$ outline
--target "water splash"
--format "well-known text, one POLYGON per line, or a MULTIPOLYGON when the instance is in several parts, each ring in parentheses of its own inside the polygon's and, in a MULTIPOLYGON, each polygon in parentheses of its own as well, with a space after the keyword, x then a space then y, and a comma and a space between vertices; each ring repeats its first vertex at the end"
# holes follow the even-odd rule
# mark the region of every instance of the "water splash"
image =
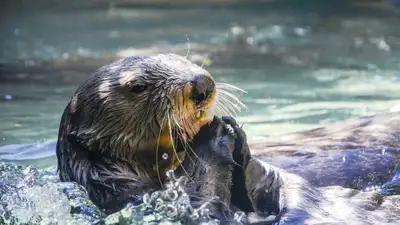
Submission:
MULTIPOLYGON (((122 210, 106 217, 89 199, 87 193, 82 186, 71 182, 59 182, 55 168, 50 168, 47 170, 40 170, 31 166, 25 167, 10 163, 0 162, 0 224, 54 224, 69 225, 80 224, 84 225, 89 224, 147 224, 151 223, 162 224, 190 224, 213 225, 219 224, 217 220, 210 218, 209 207, 208 202, 197 208, 191 206, 190 198, 184 190, 184 186, 188 180, 184 177, 176 178, 170 170, 167 174, 169 180, 166 184, 166 190, 158 191, 144 195, 142 201, 130 203, 122 210)), ((236 222, 245 219, 240 211, 233 215, 236 222)))
MULTIPOLYGON (((64 193, 72 183, 57 183, 57 177, 54 169, 40 171, 33 167, 24 167, 13 164, 9 164, 2 162, 0 164, 0 224, 61 224, 65 225, 74 224, 90 224, 91 221, 83 219, 81 215, 70 214, 74 202, 69 200, 69 196, 64 193)), ((93 220, 97 217, 93 215, 93 220)))

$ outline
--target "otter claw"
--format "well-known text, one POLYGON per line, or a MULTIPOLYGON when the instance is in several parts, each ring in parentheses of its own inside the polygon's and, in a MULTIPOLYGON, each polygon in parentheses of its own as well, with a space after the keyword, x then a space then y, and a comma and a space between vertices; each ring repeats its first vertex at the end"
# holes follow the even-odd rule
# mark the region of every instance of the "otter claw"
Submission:
POLYGON ((223 116, 221 119, 232 128, 235 134, 235 139, 239 138, 240 140, 241 138, 242 142, 246 140, 247 138, 245 133, 242 129, 243 127, 243 123, 240 127, 237 122, 233 117, 227 116, 223 116))
POLYGON ((226 126, 227 131, 228 129, 228 134, 235 134, 234 128, 233 128, 230 126, 226 126))
POLYGON ((230 125, 234 128, 236 125, 237 127, 237 123, 236 121, 233 117, 229 116, 223 116, 221 119, 226 123, 230 125))
POLYGON ((225 128, 224 130, 224 134, 225 134, 233 138, 234 139, 238 138, 237 137, 235 130, 231 125, 226 124, 224 127, 225 128))
POLYGON ((233 155, 232 155, 235 162, 241 165, 246 165, 249 159, 250 155, 249 148, 247 142, 247 138, 246 134, 243 129, 242 130, 243 124, 240 128, 239 126, 234 118, 229 116, 224 116, 221 118, 223 122, 231 127, 234 131, 235 142, 234 147, 233 155))

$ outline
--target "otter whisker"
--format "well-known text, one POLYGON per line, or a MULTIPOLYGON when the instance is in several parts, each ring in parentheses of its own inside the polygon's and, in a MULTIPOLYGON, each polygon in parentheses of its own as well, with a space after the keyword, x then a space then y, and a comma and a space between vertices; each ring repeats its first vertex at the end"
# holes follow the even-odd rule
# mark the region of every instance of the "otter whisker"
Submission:
POLYGON ((236 98, 240 98, 243 94, 243 92, 240 92, 233 89, 221 87, 218 87, 217 90, 227 92, 236 97, 236 98))
MULTIPOLYGON (((182 143, 185 150, 187 151, 187 147, 195 156, 195 157, 199 159, 201 163, 203 163, 200 158, 199 158, 195 152, 188 143, 188 141, 185 137, 184 139, 183 130, 184 129, 180 130, 179 129, 180 135, 180 137, 179 138, 181 142, 182 143)), ((191 155, 187 155, 191 158, 189 159, 193 159, 189 156, 191 155)))
POLYGON ((181 125, 179 124, 174 115, 172 115, 172 117, 174 121, 175 125, 180 129, 176 129, 179 131, 182 129, 183 129, 181 125))
MULTIPOLYGON (((178 138, 180 142, 181 143, 182 143, 184 149, 186 152, 188 147, 191 151, 193 151, 187 142, 183 137, 183 133, 182 129, 183 129, 181 125, 178 122, 175 117, 175 115, 172 115, 172 117, 176 125, 179 129, 175 130, 178 132, 178 138)), ((194 161, 189 154, 187 155, 192 162, 194 162, 194 161)))
MULTIPOLYGON (((167 114, 168 121, 168 125, 170 137, 173 149, 173 151, 179 163, 179 165, 182 165, 182 162, 179 157, 176 150, 174 142, 172 135, 172 129, 171 120, 169 114, 167 114)), ((188 179, 192 182, 194 182, 189 174, 183 166, 181 166, 181 167, 186 175, 187 175, 188 179)))
MULTIPOLYGON (((193 151, 189 145, 188 145, 186 141, 185 141, 180 138, 178 138, 182 144, 184 149, 184 151, 188 152, 188 149, 192 151, 193 151)), ((190 160, 191 162, 195 162, 194 159, 189 155, 191 154, 187 154, 185 157, 187 156, 190 160)))
POLYGON ((216 108, 218 111, 217 113, 221 114, 220 115, 220 116, 225 115, 231 115, 231 113, 226 107, 221 100, 222 99, 217 99, 216 102, 216 108))
MULTIPOLYGON (((176 121, 174 114, 173 117, 178 127, 182 128, 180 129, 178 129, 179 134, 179 138, 186 152, 188 149, 193 153, 194 157, 196 157, 203 166, 205 167, 205 165, 203 161, 196 153, 192 148, 188 142, 188 141, 185 135, 184 137, 184 133, 185 129, 182 127, 190 127, 186 124, 188 120, 184 120, 181 122, 185 124, 181 125, 180 125, 177 120, 176 121)), ((189 153, 188 155, 192 162, 194 162, 189 153)), ((179 110, 178 111, 178 112, 183 113, 183 111, 179 110)), ((184 114, 183 116, 182 114, 180 118, 184 118, 184 114)), ((182 105, 179 105, 178 109, 180 109, 180 106, 182 105)))
POLYGON ((222 95, 224 95, 231 98, 233 100, 240 105, 245 108, 247 108, 245 104, 240 101, 238 97, 229 92, 225 90, 219 90, 219 93, 222 95))
POLYGON ((156 154, 155 153, 156 159, 156 169, 158 180, 162 189, 164 189, 164 187, 162 183, 158 164, 159 163, 158 160, 158 156, 159 144, 162 131, 162 129, 164 125, 165 116, 164 116, 161 122, 161 124, 158 138, 157 139, 156 154))
POLYGON ((221 98, 219 102, 220 106, 225 109, 232 114, 237 115, 241 110, 241 109, 236 107, 237 105, 236 106, 228 100, 223 97, 219 97, 221 98))
MULTIPOLYGON (((193 152, 194 157, 198 159, 201 164, 205 167, 205 163, 204 162, 196 153, 193 149, 188 143, 186 140, 184 140, 180 139, 182 144, 183 144, 183 147, 187 153, 189 149, 192 154, 193 152)), ((194 162, 193 158, 192 158, 189 153, 188 155, 187 155, 192 162, 194 162)))
POLYGON ((245 91, 240 88, 230 84, 222 83, 218 83, 216 84, 217 90, 217 94, 216 103, 217 109, 222 112, 221 113, 233 116, 236 116, 238 112, 240 112, 242 108, 247 108, 245 104, 240 101, 239 98, 240 94, 239 94, 234 91, 240 91, 238 92, 246 93, 246 91, 245 91))
POLYGON ((205 56, 202 62, 201 67, 202 69, 207 58, 207 56, 205 56))
POLYGON ((235 110, 241 111, 241 107, 237 104, 236 104, 229 99, 228 97, 221 93, 220 92, 219 96, 224 103, 227 103, 231 106, 229 107, 234 107, 234 109, 237 109, 235 110))
POLYGON ((224 114, 220 115, 220 116, 225 115, 233 115, 236 113, 234 112, 230 112, 232 111, 228 108, 227 107, 222 100, 219 100, 217 103, 218 109, 220 109, 220 112, 224 114))
POLYGON ((189 55, 190 51, 190 40, 187 34, 185 32, 185 36, 187 40, 188 45, 188 49, 187 53, 185 57, 186 59, 189 55))
POLYGON ((230 90, 233 89, 239 91, 243 93, 247 93, 248 92, 236 86, 226 83, 222 83, 218 82, 219 83, 216 83, 217 88, 221 88, 221 89, 225 88, 229 88, 226 90, 230 90))
POLYGON ((227 113, 229 114, 227 115, 237 115, 237 111, 240 111, 240 107, 239 109, 231 105, 232 103, 226 97, 222 95, 218 95, 218 98, 217 103, 220 108, 224 109, 224 112, 227 113))

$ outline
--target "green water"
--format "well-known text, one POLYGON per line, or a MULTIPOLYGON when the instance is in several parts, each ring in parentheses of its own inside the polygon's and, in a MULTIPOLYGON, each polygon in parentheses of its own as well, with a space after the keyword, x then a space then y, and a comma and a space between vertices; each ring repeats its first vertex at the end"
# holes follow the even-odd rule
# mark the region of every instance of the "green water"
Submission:
MULTIPOLYGON (((238 120, 244 123, 250 142, 260 141, 264 135, 275 135, 308 129, 350 118, 393 110, 400 105, 400 60, 400 22, 396 14, 389 12, 378 13, 374 10, 367 11, 329 10, 325 7, 320 11, 291 8, 280 9, 254 8, 205 8, 198 9, 130 9, 80 10, 59 12, 46 10, 42 11, 5 12, 0 35, 1 44, 0 59, 5 65, 18 61, 27 63, 39 59, 51 60, 67 58, 74 55, 99 57, 130 47, 145 47, 187 43, 186 33, 192 43, 206 43, 229 44, 232 49, 255 49, 259 52, 248 58, 235 58, 223 65, 211 65, 206 67, 217 81, 226 82, 236 85, 248 92, 242 99, 248 108, 239 114, 238 120), (237 33, 242 29, 248 30, 242 35, 237 33)), ((72 93, 81 80, 65 82, 60 78, 59 82, 46 83, 33 81, 21 83, 0 82, 0 145, 15 144, 55 140, 62 111, 72 93)), ((53 71, 48 73, 39 74, 55 80, 57 75, 69 71, 53 71)), ((45 161, 46 165, 55 162, 52 158, 45 161)), ((39 160, 30 163, 45 163, 39 160)))

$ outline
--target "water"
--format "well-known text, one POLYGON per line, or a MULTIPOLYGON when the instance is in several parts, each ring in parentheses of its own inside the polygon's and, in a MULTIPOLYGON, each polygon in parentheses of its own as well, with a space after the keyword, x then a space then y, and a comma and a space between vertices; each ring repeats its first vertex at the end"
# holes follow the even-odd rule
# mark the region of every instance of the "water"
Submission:
MULTIPOLYGON (((203 7, 199 9, 185 8, 176 9, 162 8, 153 9, 149 8, 134 9, 124 8, 67 10, 62 12, 49 10, 35 11, 2 11, 2 24, 0 32, 0 61, 5 68, 16 63, 20 66, 0 71, 0 145, 56 141, 60 117, 69 97, 90 70, 47 70, 45 65, 39 72, 28 69, 41 60, 57 60, 62 62, 77 57, 94 57, 98 59, 107 57, 127 48, 146 48, 152 46, 167 46, 173 44, 183 44, 183 52, 186 52, 187 35, 192 45, 199 43, 209 45, 226 46, 231 51, 221 52, 221 60, 205 66, 218 81, 234 84, 249 92, 242 99, 248 107, 237 118, 243 123, 250 142, 262 141, 264 137, 309 129, 351 118, 400 109, 400 22, 397 13, 384 9, 346 8, 333 6, 306 5, 302 7, 249 7, 239 8, 203 7), (39 79, 28 79, 24 82, 10 82, 5 79, 10 74, 29 77, 35 75, 39 79)), ((55 157, 47 152, 38 152, 38 158, 26 160, 21 163, 34 165, 44 168, 55 166, 55 157)))
MULTIPOLYGON (((350 14, 345 11, 325 14, 325 9, 320 13, 290 9, 273 10, 241 9, 204 8, 198 9, 111 9, 105 10, 82 10, 59 12, 54 11, 9 13, 2 27, 1 38, 2 47, 0 58, 3 62, 61 59, 75 55, 99 57, 125 48, 186 43, 185 33, 192 43, 228 43, 230 47, 250 53, 254 49, 260 50, 249 58, 234 58, 226 64, 206 67, 217 80, 234 84, 249 92, 243 99, 249 109, 240 114, 239 120, 244 123, 251 141, 257 141, 264 135, 274 135, 307 129, 354 117, 388 111, 393 107, 400 104, 400 79, 398 58, 400 34, 399 22, 392 12, 376 15, 362 11, 350 14), (252 63, 243 63, 244 59, 252 63)), ((74 82, 58 81, 43 85, 38 82, 12 84, 0 83, 1 106, 0 104, 0 145, 52 140, 56 139, 59 119, 69 97, 81 80, 74 82)), ((65 71, 57 71, 43 76, 53 77, 65 71)))

